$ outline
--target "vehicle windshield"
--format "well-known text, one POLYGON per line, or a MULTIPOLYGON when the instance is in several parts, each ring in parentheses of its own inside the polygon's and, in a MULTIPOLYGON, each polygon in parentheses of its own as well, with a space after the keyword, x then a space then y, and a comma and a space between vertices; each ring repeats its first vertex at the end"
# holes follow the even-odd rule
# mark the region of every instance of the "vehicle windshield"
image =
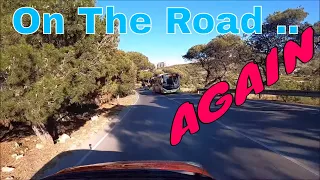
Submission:
POLYGON ((175 74, 166 74, 161 77, 163 82, 163 84, 171 86, 177 85, 175 86, 179 85, 180 82, 179 75, 175 74))
POLYGON ((170 0, 8 0, 1 0, 0 57, 0 144, 1 168, 0 179, 6 180, 49 179, 219 179, 301 179, 320 180, 320 41, 319 0, 242 1, 226 0, 170 0))

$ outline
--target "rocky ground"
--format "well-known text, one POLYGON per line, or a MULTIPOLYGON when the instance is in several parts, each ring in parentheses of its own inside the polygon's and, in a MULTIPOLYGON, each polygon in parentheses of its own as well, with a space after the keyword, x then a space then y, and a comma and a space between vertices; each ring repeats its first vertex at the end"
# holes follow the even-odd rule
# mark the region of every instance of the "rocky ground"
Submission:
POLYGON ((79 148, 81 146, 81 142, 83 142, 93 136, 111 122, 110 118, 115 115, 124 107, 133 104, 137 99, 137 95, 135 94, 104 104, 98 108, 103 110, 100 114, 93 116, 80 128, 69 135, 65 134, 61 135, 58 143, 50 145, 46 145, 42 144, 40 140, 34 135, 29 136, 13 141, 6 141, 0 143, 1 170, 1 174, 0 179, 17 179, 22 180, 29 179, 41 168, 48 162, 57 155, 65 151, 79 148))

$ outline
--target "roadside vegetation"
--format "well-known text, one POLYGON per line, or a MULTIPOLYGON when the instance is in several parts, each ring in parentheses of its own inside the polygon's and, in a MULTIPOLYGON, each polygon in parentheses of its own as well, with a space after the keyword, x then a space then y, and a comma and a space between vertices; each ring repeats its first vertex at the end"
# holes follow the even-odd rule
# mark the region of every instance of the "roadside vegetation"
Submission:
MULTIPOLYGON (((85 16, 77 16, 77 7, 95 7, 95 0, 60 1, 52 0, 43 1, 39 0, 20 1, 16 0, 3 0, 1 4, 0 20, 1 24, 1 36, 0 47, 1 53, 0 76, 0 96, 1 100, 0 117, 0 133, 1 179, 29 179, 46 163, 62 151, 78 148, 93 135, 113 123, 111 118, 124 107, 134 103, 137 98, 133 91, 138 80, 145 76, 144 71, 154 69, 154 65, 148 61, 148 57, 138 52, 125 52, 117 48, 120 38, 119 34, 105 35, 105 28, 106 24, 105 17, 101 18, 96 17, 96 35, 85 35, 85 16), (61 12, 64 17, 65 31, 63 35, 49 34, 43 35, 41 26, 33 35, 20 35, 13 28, 11 20, 15 10, 25 6, 33 7, 38 10, 40 14, 61 12)), ((23 16, 23 22, 25 26, 31 25, 30 18, 23 16)), ((117 21, 114 29, 118 28, 117 21)), ((51 32, 55 32, 54 25, 51 32)))
MULTIPOLYGON (((95 7, 95 0, 62 1, 50 0, 46 1, 36 0, 22 1, 3 0, 1 4, 1 58, 0 74, 1 100, 0 120, 1 132, 0 139, 4 139, 7 133, 21 125, 29 127, 43 142, 53 144, 61 133, 60 126, 73 114, 80 109, 85 112, 94 107, 109 101, 118 96, 122 97, 132 94, 138 77, 142 76, 141 71, 154 68, 146 56, 137 52, 125 52, 117 49, 120 38, 118 34, 105 35, 105 17, 95 19, 96 35, 85 35, 85 16, 77 16, 77 7, 95 7), (13 28, 11 22, 13 12, 20 7, 29 6, 36 8, 40 14, 60 12, 64 15, 65 34, 60 35, 52 34, 48 35, 42 33, 42 27, 35 33, 31 35, 20 35, 13 28)), ((30 24, 30 18, 24 15, 23 22, 26 27, 30 24)), ((53 25, 52 32, 56 31, 53 25)), ((114 27, 117 29, 117 22, 114 27)))
MULTIPOLYGON (((182 85, 182 90, 189 91, 196 91, 197 88, 209 87, 220 81, 226 81, 230 83, 231 88, 235 88, 238 76, 242 68, 247 62, 252 61, 259 65, 264 81, 265 81, 265 59, 271 48, 277 46, 279 55, 280 79, 271 89, 292 90, 305 90, 320 91, 320 21, 313 24, 303 21, 309 14, 301 7, 294 9, 288 9, 282 12, 275 12, 267 17, 262 25, 263 33, 261 34, 243 35, 243 37, 229 34, 223 35, 219 35, 206 44, 193 45, 182 57, 187 61, 192 62, 189 64, 179 65, 163 68, 162 71, 167 72, 174 72, 181 73, 182 77, 181 83, 182 85), (315 33, 315 56, 309 63, 305 64, 298 62, 298 67, 293 75, 287 76, 283 69, 283 59, 281 61, 284 44, 289 40, 294 40, 300 42, 299 35, 277 35, 276 30, 277 25, 298 25, 301 33, 307 26, 313 26, 315 33)), ((276 99, 287 102, 293 102, 319 105, 319 98, 280 96, 276 99)))
MULTIPOLYGON (((235 87, 237 77, 244 64, 252 60, 260 66, 263 74, 265 73, 265 58, 272 47, 277 46, 281 55, 284 43, 290 39, 299 41, 299 37, 295 35, 276 35, 276 28, 277 24, 286 25, 300 25, 300 31, 311 24, 304 21, 308 14, 303 8, 290 9, 272 14, 267 17, 263 25, 263 34, 246 35, 242 37, 234 35, 219 35, 206 44, 195 45, 189 49, 183 57, 189 64, 172 66, 161 69, 156 69, 146 56, 138 52, 125 52, 117 48, 120 38, 119 34, 105 35, 105 28, 106 24, 105 17, 95 19, 96 35, 85 35, 85 16, 77 16, 77 7, 95 7, 95 0, 60 1, 52 0, 30 0, 26 1, 16 0, 2 0, 1 5, 0 19, 1 23, 0 47, 1 53, 0 76, 0 96, 1 100, 0 117, 0 143, 7 142, 13 143, 15 148, 19 150, 18 154, 13 154, 15 159, 20 159, 26 148, 20 153, 21 144, 12 142, 28 136, 37 136, 36 142, 41 143, 37 149, 42 149, 45 143, 47 148, 58 142, 60 135, 71 134, 86 124, 87 120, 95 119, 96 112, 104 110, 105 103, 112 102, 116 99, 132 95, 137 82, 147 80, 156 74, 167 72, 175 72, 181 75, 181 86, 190 92, 198 88, 209 87, 218 82, 226 80, 230 83, 231 87, 235 87), (40 14, 61 12, 64 17, 65 33, 61 35, 42 33, 42 27, 35 33, 31 35, 20 35, 13 28, 11 22, 14 11, 19 8, 25 6, 35 7, 40 14)), ((271 88, 278 89, 313 90, 320 91, 320 71, 319 67, 320 57, 320 45, 319 41, 320 29, 320 21, 312 25, 316 32, 315 37, 316 47, 314 59, 308 64, 298 63, 298 70, 291 76, 282 78, 271 88)), ((318 103, 319 99, 288 97, 282 96, 281 99, 288 102, 318 103)), ((23 22, 25 26, 31 25, 30 18, 24 15, 23 22)), ((111 107, 118 110, 117 106, 113 104, 111 107)), ((40 152, 36 151, 35 156, 39 156, 40 152)), ((116 21, 115 25, 116 33, 118 26, 116 21)), ((26 159, 24 165, 29 165, 26 159)), ((52 32, 56 31, 53 25, 52 32)))

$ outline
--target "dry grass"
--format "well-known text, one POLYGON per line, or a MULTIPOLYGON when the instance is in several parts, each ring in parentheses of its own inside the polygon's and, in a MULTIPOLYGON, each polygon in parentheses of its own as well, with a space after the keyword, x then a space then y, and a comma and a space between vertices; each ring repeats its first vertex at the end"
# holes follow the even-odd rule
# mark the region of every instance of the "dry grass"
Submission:
MULTIPOLYGON (((109 118, 99 118, 98 120, 92 121, 87 121, 80 129, 76 131, 71 134, 71 139, 69 139, 64 143, 59 143, 52 145, 45 145, 43 149, 39 149, 35 148, 37 143, 41 143, 39 139, 35 136, 31 136, 24 138, 19 139, 18 141, 4 142, 0 142, 1 162, 0 161, 1 167, 6 166, 11 166, 15 168, 11 173, 5 173, 1 172, 0 179, 4 179, 8 177, 14 177, 14 179, 20 179, 22 180, 29 179, 40 169, 47 163, 56 156, 62 152, 69 150, 76 149, 80 147, 82 142, 84 142, 88 139, 95 135, 98 131, 102 130, 109 122, 110 124, 109 118), (10 155, 14 154, 18 154, 23 152, 25 156, 17 160, 10 155), (15 148, 15 143, 17 142, 22 143, 22 146, 15 148)), ((104 104, 99 108, 103 109, 110 109, 114 107, 118 104, 122 107, 130 105, 134 103, 137 99, 137 95, 131 95, 124 98, 120 98, 118 102, 115 99, 113 102, 104 104)), ((108 116, 110 112, 107 111, 100 115, 108 116)))
MULTIPOLYGON (((295 104, 299 104, 316 106, 320 106, 320 98, 301 97, 291 97, 283 99, 281 96, 273 95, 267 95, 262 94, 262 95, 249 94, 247 97, 247 99, 256 100, 266 100, 279 102, 295 104)), ((191 90, 187 88, 182 91, 182 92, 193 93, 195 92, 191 90)), ((232 93, 233 95, 234 97, 234 93, 232 93)))
POLYGON ((197 92, 197 89, 195 88, 189 88, 181 87, 180 90, 181 92, 192 93, 197 92))
POLYGON ((249 94, 247 97, 247 99, 262 100, 280 100, 278 96, 274 95, 261 95, 249 94))
POLYGON ((282 102, 296 104, 302 104, 307 105, 320 106, 320 100, 319 98, 301 97, 289 97, 285 98, 285 99, 280 96, 274 95, 260 95, 260 98, 259 95, 249 94, 247 98, 247 99, 262 100, 268 100, 282 102))

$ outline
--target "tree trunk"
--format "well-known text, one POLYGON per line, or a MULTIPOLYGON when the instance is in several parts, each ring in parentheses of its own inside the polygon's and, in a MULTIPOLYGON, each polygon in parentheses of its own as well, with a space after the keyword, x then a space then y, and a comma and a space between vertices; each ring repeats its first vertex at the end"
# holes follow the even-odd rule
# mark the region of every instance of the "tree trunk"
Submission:
POLYGON ((99 96, 97 97, 96 98, 95 96, 94 101, 97 106, 99 106, 103 103, 101 103, 102 98, 99 96))
POLYGON ((117 105, 121 104, 119 102, 119 95, 117 95, 117 105))
POLYGON ((206 80, 205 78, 206 86, 208 84, 211 74, 210 70, 207 70, 206 80))
POLYGON ((32 128, 35 133, 39 139, 40 139, 42 143, 47 144, 54 144, 53 138, 52 137, 46 129, 44 125, 42 124, 38 125, 32 125, 32 128))
POLYGON ((58 125, 56 119, 53 117, 49 117, 47 123, 45 127, 46 127, 47 131, 52 138, 54 143, 55 141, 56 143, 56 141, 59 137, 58 131, 58 127, 57 127, 58 125))
POLYGON ((263 85, 266 86, 267 84, 267 78, 266 71, 266 67, 262 67, 261 70, 262 68, 262 75, 261 73, 262 81, 263 85))
POLYGON ((205 87, 209 88, 210 87, 215 83, 221 81, 222 81, 223 76, 218 76, 220 77, 217 77, 213 80, 210 81, 206 83, 205 87))

